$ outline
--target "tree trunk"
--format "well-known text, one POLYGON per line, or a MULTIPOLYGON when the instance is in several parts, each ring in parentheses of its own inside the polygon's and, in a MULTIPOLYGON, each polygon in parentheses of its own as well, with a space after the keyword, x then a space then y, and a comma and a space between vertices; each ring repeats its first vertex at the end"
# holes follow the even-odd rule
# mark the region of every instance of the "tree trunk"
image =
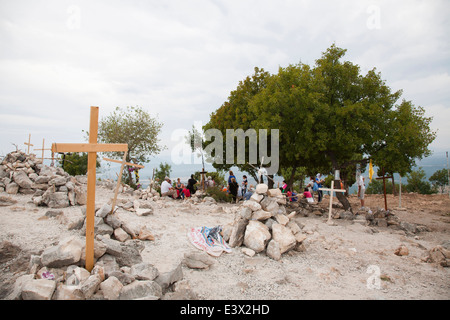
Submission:
MULTIPOLYGON (((340 192, 336 192, 335 194, 339 201, 343 206, 345 211, 349 211, 353 213, 351 206, 347 198, 344 194, 340 192)), ((339 168, 338 164, 334 155, 332 151, 327 154, 329 155, 332 162, 333 168, 333 175, 336 169, 337 171, 339 168)), ((334 184, 336 188, 340 188, 340 181, 338 180, 334 180, 334 184)))
POLYGON ((395 187, 394 174, 392 174, 392 178, 393 192, 393 196, 395 197, 397 195, 395 187))
POLYGON ((268 187, 269 189, 273 189, 274 184, 273 179, 273 175, 268 175, 268 180, 267 178, 268 182, 268 187))
POLYGON ((287 188, 288 190, 292 190, 293 188, 293 184, 295 176, 296 170, 298 168, 294 167, 292 169, 291 176, 290 176, 288 181, 287 182, 287 188))
MULTIPOLYGON (((351 206, 346 196, 345 197, 345 193, 339 192, 335 192, 336 196, 345 209, 343 210, 349 211, 353 213, 351 206)), ((340 188, 340 181, 338 180, 334 180, 334 185, 337 187, 335 188, 340 188)))

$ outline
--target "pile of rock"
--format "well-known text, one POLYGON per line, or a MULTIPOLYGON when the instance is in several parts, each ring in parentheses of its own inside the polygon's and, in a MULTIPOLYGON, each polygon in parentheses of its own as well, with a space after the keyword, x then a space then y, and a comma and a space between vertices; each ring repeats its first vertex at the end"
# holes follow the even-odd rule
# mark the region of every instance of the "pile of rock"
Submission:
POLYGON ((240 247, 242 244, 250 250, 245 250, 246 253, 251 255, 257 253, 264 252, 271 258, 275 260, 279 260, 283 254, 291 250, 304 251, 304 247, 302 243, 306 238, 299 225, 294 221, 295 211, 287 214, 285 205, 287 200, 281 193, 280 189, 268 189, 267 185, 261 184, 257 184, 255 192, 249 200, 243 202, 237 210, 233 225, 224 226, 224 239, 228 242, 231 247, 240 247))
POLYGON ((47 206, 53 208, 62 208, 79 204, 83 205, 86 204, 86 185, 87 181, 86 176, 72 177, 61 168, 49 167, 43 164, 41 159, 37 159, 34 154, 26 154, 21 151, 16 151, 8 154, 3 160, 0 165, 0 191, 5 191, 9 194, 33 194, 32 201, 39 206, 47 206))
MULTIPOLYGON (((183 298, 188 298, 192 295, 187 284, 183 282, 182 262, 168 267, 164 270, 159 270, 152 264, 144 262, 140 254, 144 247, 139 241, 131 240, 120 242, 106 237, 98 236, 95 242, 94 249, 96 262, 91 272, 83 268, 85 257, 84 240, 76 236, 72 236, 63 240, 57 245, 45 249, 40 256, 32 255, 30 261, 27 274, 21 276, 16 280, 14 289, 7 299, 42 300, 76 300, 105 299, 109 300, 152 299, 171 299, 180 287, 184 292, 183 298)), ((179 293, 174 297, 180 297, 179 293)))
MULTIPOLYGON (((145 225, 136 228, 135 226, 125 222, 118 218, 118 217, 115 213, 111 214, 112 208, 111 204, 107 203, 96 210, 94 224, 94 231, 96 235, 107 236, 122 242, 132 239, 147 240, 154 240, 154 237, 145 225)), ((132 202, 129 201, 124 204, 119 203, 118 205, 129 209, 135 211, 137 215, 142 216, 153 214, 153 207, 146 203, 141 203, 137 199, 132 202)), ((84 219, 84 224, 82 228, 83 235, 85 235, 86 227, 84 219)), ((84 213, 86 209, 84 206, 82 209, 84 213)))
MULTIPOLYGON (((342 205, 339 203, 333 203, 332 218, 335 219, 350 220, 354 222, 373 227, 388 227, 392 229, 402 230, 409 234, 415 234, 420 232, 429 231, 427 227, 423 225, 405 222, 400 220, 393 210, 385 210, 379 207, 372 210, 367 207, 358 209, 354 212, 344 210, 342 205)), ((310 216, 328 218, 329 206, 328 201, 323 201, 320 203, 309 203, 304 199, 300 199, 300 201, 288 203, 287 211, 296 210, 299 216, 312 217, 310 216)), ((328 198, 324 195, 324 199, 328 198)))

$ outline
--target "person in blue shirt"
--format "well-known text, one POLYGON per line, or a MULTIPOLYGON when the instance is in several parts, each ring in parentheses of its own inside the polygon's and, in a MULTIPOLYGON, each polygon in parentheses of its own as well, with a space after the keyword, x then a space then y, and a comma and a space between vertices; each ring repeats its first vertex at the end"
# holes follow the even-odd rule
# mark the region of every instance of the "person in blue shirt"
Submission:
POLYGON ((228 186, 231 182, 232 177, 233 178, 236 179, 236 178, 231 170, 229 171, 228 186))
POLYGON ((318 202, 320 203, 322 200, 323 194, 322 190, 318 190, 318 189, 323 187, 324 180, 322 178, 321 180, 321 175, 320 173, 316 175, 314 187, 313 189, 317 189, 313 191, 317 191, 318 195, 318 202))

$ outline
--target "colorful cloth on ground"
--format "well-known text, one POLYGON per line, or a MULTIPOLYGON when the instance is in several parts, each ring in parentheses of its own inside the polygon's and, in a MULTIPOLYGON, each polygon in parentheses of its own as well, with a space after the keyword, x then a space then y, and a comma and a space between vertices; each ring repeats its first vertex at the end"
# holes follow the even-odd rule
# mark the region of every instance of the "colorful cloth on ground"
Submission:
POLYGON ((221 229, 217 227, 213 228, 203 227, 197 227, 190 229, 187 235, 191 243, 197 248, 204 251, 213 256, 218 257, 224 252, 230 253, 231 249, 219 233, 221 229))

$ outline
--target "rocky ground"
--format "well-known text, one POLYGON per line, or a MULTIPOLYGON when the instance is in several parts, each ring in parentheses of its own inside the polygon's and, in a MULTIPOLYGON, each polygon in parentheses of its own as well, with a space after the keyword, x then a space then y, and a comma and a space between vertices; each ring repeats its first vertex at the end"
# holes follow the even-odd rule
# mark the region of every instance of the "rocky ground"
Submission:
MULTIPOLYGON (((261 299, 265 300, 296 299, 431 299, 448 300, 450 296, 449 268, 429 260, 430 250, 440 245, 449 246, 450 199, 445 195, 422 195, 402 194, 402 210, 398 210, 398 197, 387 196, 389 206, 402 221, 406 221, 427 227, 428 231, 413 233, 389 227, 369 226, 351 220, 333 219, 335 225, 327 225, 325 215, 294 216, 294 221, 300 226, 306 237, 303 251, 290 250, 282 255, 280 260, 271 259, 263 252, 250 256, 243 252, 244 246, 232 248, 232 252, 213 258, 213 264, 206 269, 193 269, 183 263, 185 254, 197 251, 188 240, 186 234, 191 227, 225 225, 233 223, 239 204, 229 204, 181 201, 168 199, 152 201, 153 214, 139 216, 135 212, 120 208, 116 213, 121 220, 138 227, 144 226, 154 235, 154 240, 143 240, 142 260, 151 264, 160 270, 170 270, 181 263, 182 273, 181 284, 188 288, 192 295, 180 296, 181 299, 261 299), (403 246, 407 249, 407 255, 398 255, 398 249, 403 246)), ((0 259, 0 298, 7 299, 14 287, 15 281, 19 276, 29 274, 30 255, 40 255, 45 249, 58 243, 69 236, 80 236, 81 230, 75 229, 69 230, 68 225, 81 214, 83 206, 77 205, 60 209, 64 215, 53 217, 47 214, 49 207, 35 205, 31 199, 32 195, 20 194, 11 195, 1 192, 3 204, 0 208, 0 241, 2 245, 0 259)), ((96 196, 96 202, 98 207, 111 200, 114 193, 112 189, 98 186, 96 196)), ((367 195, 366 206, 373 209, 384 206, 383 196, 367 195)), ((134 197, 120 193, 119 200, 125 202, 134 197)), ((350 197, 353 208, 358 208, 358 199, 350 197)), ((320 207, 326 210, 329 204, 326 197, 320 207)))
POLYGON ((120 188, 115 214, 109 214, 116 183, 109 181, 96 182, 96 217, 95 266, 91 273, 84 268, 86 176, 70 177, 61 169, 45 167, 32 156, 17 152, 8 155, 0 166, 0 299, 121 299, 280 300, 319 299, 418 299, 448 300, 450 296, 449 266, 450 262, 450 199, 448 195, 403 194, 400 207, 399 196, 388 195, 388 213, 384 209, 383 195, 366 195, 366 209, 361 211, 359 201, 354 195, 348 197, 353 211, 344 211, 334 198, 332 221, 328 221, 329 196, 325 196, 321 204, 288 203, 273 190, 261 185, 250 201, 236 204, 215 202, 212 198, 195 196, 187 200, 173 200, 145 190, 136 192, 126 188, 120 188), (224 238, 233 249, 215 258, 193 246, 187 236, 191 228, 222 226, 224 238))

